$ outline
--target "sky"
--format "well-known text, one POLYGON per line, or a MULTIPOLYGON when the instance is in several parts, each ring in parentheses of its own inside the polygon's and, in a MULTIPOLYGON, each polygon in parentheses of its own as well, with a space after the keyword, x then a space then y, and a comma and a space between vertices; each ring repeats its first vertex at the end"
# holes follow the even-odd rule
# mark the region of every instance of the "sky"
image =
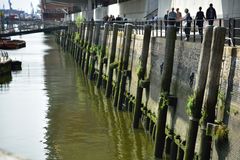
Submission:
MULTIPOLYGON (((31 13, 31 5, 30 5, 32 1, 33 6, 35 11, 37 10, 37 5, 39 4, 40 0, 11 0, 13 10, 14 9, 18 9, 23 10, 29 13, 31 13)), ((0 0, 0 9, 3 9, 3 5, 5 5, 5 9, 9 9, 9 7, 8 0, 0 0)))

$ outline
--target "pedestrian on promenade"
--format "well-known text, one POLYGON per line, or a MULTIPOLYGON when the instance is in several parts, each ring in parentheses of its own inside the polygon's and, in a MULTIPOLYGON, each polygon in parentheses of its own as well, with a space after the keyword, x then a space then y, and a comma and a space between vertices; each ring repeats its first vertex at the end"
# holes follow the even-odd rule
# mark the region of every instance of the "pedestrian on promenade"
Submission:
POLYGON ((168 15, 168 19, 169 23, 168 23, 170 26, 174 26, 176 22, 176 11, 175 13, 174 9, 173 7, 171 13, 170 11, 168 15))
POLYGON ((203 10, 202 12, 202 7, 199 7, 199 11, 197 12, 196 16, 195 20, 196 18, 196 24, 198 27, 199 33, 202 37, 203 33, 203 26, 204 20, 205 18, 203 10))
POLYGON ((164 14, 164 19, 165 31, 167 30, 168 18, 169 10, 167 10, 165 16, 164 14))
POLYGON ((218 18, 217 17, 216 15, 216 11, 213 7, 213 5, 214 4, 210 3, 209 7, 206 12, 206 18, 208 21, 209 25, 213 25, 214 19, 218 18))
POLYGON ((184 23, 183 27, 184 25, 184 31, 186 36, 185 40, 188 41, 189 41, 191 28, 192 17, 191 17, 188 9, 186 7, 185 11, 185 15, 186 14, 183 19, 184 23))
POLYGON ((182 14, 179 10, 179 8, 177 8, 176 11, 176 24, 177 30, 176 30, 178 34, 180 28, 180 24, 182 19, 182 14))

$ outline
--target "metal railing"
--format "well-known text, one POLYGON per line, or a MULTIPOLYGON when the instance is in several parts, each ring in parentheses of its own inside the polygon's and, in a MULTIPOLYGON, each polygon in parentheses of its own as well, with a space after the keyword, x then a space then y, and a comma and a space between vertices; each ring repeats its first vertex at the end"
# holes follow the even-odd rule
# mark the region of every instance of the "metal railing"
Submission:
MULTIPOLYGON (((180 26, 176 26, 176 21, 164 20, 160 19, 158 20, 138 21, 108 21, 107 23, 113 24, 114 23, 122 24, 122 30, 125 23, 131 23, 135 26, 133 31, 137 34, 144 34, 144 25, 147 24, 151 24, 152 26, 152 36, 161 37, 165 37, 167 28, 171 25, 168 24, 175 24, 173 25, 177 27, 178 32, 177 33, 177 39, 184 40, 186 36, 185 32, 187 28, 190 32, 189 39, 189 41, 196 42, 202 42, 202 40, 205 28, 208 24, 207 20, 203 21, 203 26, 198 28, 197 23, 198 21, 194 19, 192 20, 191 21, 191 27, 188 26, 188 27, 184 25, 185 21, 178 21, 180 26)), ((221 26, 226 27, 227 30, 226 35, 226 43, 230 46, 240 45, 240 18, 232 18, 228 19, 215 19, 213 23, 214 26, 221 26)), ((100 23, 103 25, 107 22, 101 21, 95 21, 95 23, 100 23)))

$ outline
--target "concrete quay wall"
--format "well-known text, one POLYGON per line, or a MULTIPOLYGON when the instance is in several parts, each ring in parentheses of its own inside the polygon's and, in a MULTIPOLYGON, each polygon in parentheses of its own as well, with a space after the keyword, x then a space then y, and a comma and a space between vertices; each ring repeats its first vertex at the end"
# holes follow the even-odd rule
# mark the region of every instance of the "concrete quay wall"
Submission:
MULTIPOLYGON (((224 55, 222 61, 222 68, 220 79, 220 90, 223 95, 223 104, 219 103, 216 109, 216 115, 217 119, 224 122, 228 126, 229 132, 229 141, 220 145, 215 143, 213 146, 213 159, 218 159, 224 157, 228 159, 238 159, 240 149, 238 145, 240 141, 239 136, 240 108, 240 89, 239 85, 240 75, 240 48, 237 48, 225 46, 224 51, 224 55)), ((167 123, 168 128, 173 129, 174 134, 179 136, 182 141, 186 140, 189 121, 189 118, 186 112, 187 100, 190 95, 192 95, 197 75, 198 64, 201 50, 201 43, 185 42, 177 39, 175 46, 172 81, 170 94, 177 98, 177 102, 176 107, 170 106, 168 108, 167 123)), ((147 113, 151 112, 151 121, 155 123, 154 116, 158 115, 159 107, 159 102, 162 73, 164 62, 166 39, 158 37, 152 37, 150 43, 147 65, 147 71, 144 79, 149 79, 150 83, 149 87, 143 89, 142 109, 147 108, 147 113)), ((127 73, 125 68, 120 70, 127 78, 126 85, 124 85, 126 93, 124 98, 129 98, 128 93, 135 98, 138 83, 139 63, 142 57, 140 56, 143 48, 143 36, 141 35, 132 34, 131 37, 129 61, 127 67, 127 73)), ((102 39, 106 39, 106 55, 104 51, 92 55, 90 59, 94 60, 95 58, 97 63, 91 63, 90 67, 95 69, 95 73, 98 83, 101 76, 104 83, 102 83, 103 89, 106 88, 106 82, 110 65, 106 60, 109 60, 112 46, 112 35, 111 26, 107 36, 102 35, 107 32, 100 31, 100 39, 97 44, 97 48, 104 44, 102 39)), ((83 69, 84 61, 89 62, 83 55, 88 55, 90 42, 86 38, 80 40, 80 44, 76 44, 73 39, 75 33, 70 31, 69 33, 63 33, 63 39, 59 38, 57 42, 62 45, 64 50, 69 51, 77 61, 83 69)), ((120 30, 118 33, 115 57, 114 61, 118 66, 123 48, 124 33, 120 30)), ((117 76, 118 70, 116 67, 113 72, 113 93, 116 88, 117 76)), ((198 152, 199 146, 199 135, 198 137, 196 148, 196 152, 198 152)), ((154 129, 150 129, 150 133, 155 136, 154 129)), ((112 99, 114 96, 112 93, 111 95, 112 99)), ((143 115, 146 116, 146 111, 143 115)))
MULTIPOLYGON (((171 89, 171 94, 177 97, 178 100, 176 109, 173 114, 171 107, 168 108, 167 125, 169 126, 173 125, 175 134, 179 134, 183 140, 186 137, 189 118, 186 112, 186 106, 188 97, 192 94, 195 83, 200 55, 201 47, 201 43, 185 42, 180 40, 176 40, 173 73, 171 89), (194 73, 194 78, 192 83, 190 77, 194 73)), ((229 143, 221 146, 213 145, 213 159, 219 159, 219 157, 225 157, 231 159, 237 159, 240 152, 240 148, 238 144, 240 143, 239 135, 240 129, 239 127, 240 117, 240 48, 224 46, 224 54, 222 62, 222 68, 220 82, 220 89, 225 97, 225 107, 226 112, 224 116, 224 122, 228 125, 229 133, 229 143)), ((143 104, 150 110, 157 115, 159 98, 160 94, 161 74, 162 65, 164 65, 165 45, 165 38, 156 37, 152 37, 149 52, 146 77, 150 78, 150 86, 149 90, 144 89, 143 100, 143 104)), ((143 44, 143 36, 133 34, 132 39, 129 68, 132 72, 131 79, 128 80, 127 91, 131 93, 134 97, 136 95, 137 81, 138 81, 137 72, 138 64, 143 44)), ((119 32, 118 36, 116 57, 118 59, 122 49, 122 37, 123 33, 119 32)), ((108 40, 108 48, 110 51, 111 45, 111 31, 108 40)), ((195 149, 198 151, 198 141, 195 149)), ((107 75, 107 70, 104 70, 105 74, 107 75)), ((116 74, 115 76, 114 75, 116 81, 116 74)))

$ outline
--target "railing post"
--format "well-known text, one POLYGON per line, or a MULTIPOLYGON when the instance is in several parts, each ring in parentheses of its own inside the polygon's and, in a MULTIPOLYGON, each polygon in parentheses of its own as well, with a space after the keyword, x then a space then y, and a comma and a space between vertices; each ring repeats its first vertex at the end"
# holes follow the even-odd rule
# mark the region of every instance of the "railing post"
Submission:
MULTIPOLYGON (((194 28, 193 32, 194 32, 193 38, 193 42, 197 41, 196 40, 196 34, 195 36, 196 28, 196 20, 195 19, 193 20, 194 24, 194 28)), ((191 28, 190 29, 191 31, 191 28)))
POLYGON ((182 37, 183 29, 182 22, 184 21, 181 21, 180 24, 180 39, 183 40, 183 35, 182 37))
POLYGON ((162 35, 163 25, 162 20, 160 20, 160 37, 162 37, 162 35))
POLYGON ((232 34, 232 22, 231 24, 232 18, 229 18, 228 23, 228 36, 229 40, 228 45, 231 46, 232 34))
POLYGON ((233 18, 232 32, 232 38, 233 46, 235 46, 235 39, 236 35, 235 32, 236 24, 235 26, 236 22, 235 18, 233 18))

